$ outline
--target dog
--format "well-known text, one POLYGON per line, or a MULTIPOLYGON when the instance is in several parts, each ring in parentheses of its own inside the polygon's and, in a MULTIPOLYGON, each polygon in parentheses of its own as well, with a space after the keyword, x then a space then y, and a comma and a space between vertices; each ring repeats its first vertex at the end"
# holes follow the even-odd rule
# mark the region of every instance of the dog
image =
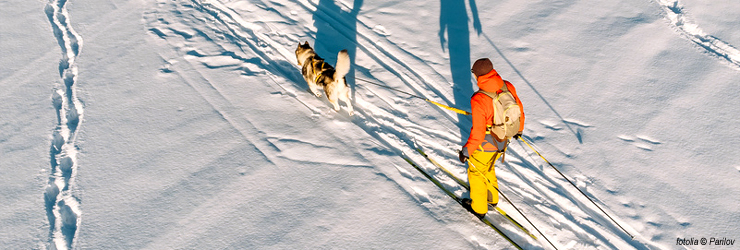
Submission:
POLYGON ((350 58, 346 49, 339 52, 336 65, 336 68, 325 62, 324 59, 318 56, 307 41, 303 44, 299 43, 295 52, 298 64, 302 68, 301 72, 308 85, 311 92, 318 97, 322 97, 317 87, 322 87, 328 99, 333 106, 334 111, 340 111, 338 100, 342 100, 348 107, 349 114, 353 115, 353 107, 351 103, 351 90, 346 82, 345 75, 350 71, 350 58))

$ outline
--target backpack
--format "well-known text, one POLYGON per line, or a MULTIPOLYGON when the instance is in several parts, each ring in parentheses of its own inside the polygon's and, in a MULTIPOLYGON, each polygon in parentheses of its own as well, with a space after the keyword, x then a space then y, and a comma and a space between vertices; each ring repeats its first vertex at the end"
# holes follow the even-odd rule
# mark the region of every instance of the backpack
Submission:
POLYGON ((501 89, 495 92, 490 92, 479 90, 478 92, 485 94, 492 98, 492 102, 494 110, 494 113, 490 130, 491 134, 495 135, 499 140, 507 140, 519 133, 520 124, 521 110, 515 98, 508 89, 505 83, 501 89))

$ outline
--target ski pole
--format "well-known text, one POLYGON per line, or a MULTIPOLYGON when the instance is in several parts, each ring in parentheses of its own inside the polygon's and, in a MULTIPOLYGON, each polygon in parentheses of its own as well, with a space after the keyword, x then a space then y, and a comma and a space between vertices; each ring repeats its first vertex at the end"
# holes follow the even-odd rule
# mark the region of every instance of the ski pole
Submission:
MULTIPOLYGON (((559 250, 547 237, 547 236, 542 233, 518 208, 503 192, 501 192, 499 188, 493 185, 489 179, 485 176, 483 172, 479 170, 475 164, 469 163, 469 165, 473 166, 473 169, 481 175, 489 186, 496 190, 508 203, 512 205, 512 206, 536 231, 542 235, 545 239, 554 249, 559 250)), ((491 160, 493 160, 492 165, 497 160, 499 155, 498 154, 491 160)), ((470 157, 468 161, 476 159, 470 157)), ((481 164, 483 162, 477 161, 481 164)))
POLYGON ((631 234, 616 221, 607 213, 593 200, 589 197, 582 191, 568 178, 551 163, 541 154, 528 142, 524 138, 520 136, 519 139, 522 141, 554 169, 575 188, 584 196, 614 223, 623 231, 633 239, 635 237, 631 234))
POLYGON ((423 100, 436 105, 443 108, 450 110, 459 114, 466 115, 472 115, 472 113, 456 108, 445 105, 439 103, 420 96, 409 93, 398 89, 383 85, 373 82, 360 78, 354 78, 357 80, 385 88, 398 92, 423 100))

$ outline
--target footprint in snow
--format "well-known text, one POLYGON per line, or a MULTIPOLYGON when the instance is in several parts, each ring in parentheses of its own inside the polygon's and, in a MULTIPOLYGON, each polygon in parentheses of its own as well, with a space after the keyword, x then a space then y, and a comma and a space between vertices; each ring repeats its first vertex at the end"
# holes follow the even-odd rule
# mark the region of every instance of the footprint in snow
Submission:
POLYGON ((380 25, 376 25, 372 30, 379 35, 385 37, 387 37, 391 35, 386 29, 384 26, 380 25))
POLYGON ((663 143, 660 141, 647 136, 641 135, 634 136, 624 135, 619 135, 616 137, 623 141, 627 142, 640 149, 648 151, 653 151, 653 146, 659 145, 663 143))

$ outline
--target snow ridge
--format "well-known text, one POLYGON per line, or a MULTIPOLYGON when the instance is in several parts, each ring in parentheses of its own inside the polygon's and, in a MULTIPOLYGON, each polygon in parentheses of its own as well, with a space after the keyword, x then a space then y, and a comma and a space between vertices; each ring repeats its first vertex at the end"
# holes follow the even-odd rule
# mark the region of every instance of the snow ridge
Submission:
POLYGON ((682 5, 680 4, 678 0, 655 0, 666 12, 666 16, 682 35, 693 42, 705 49, 709 52, 718 56, 726 60, 737 69, 740 69, 740 50, 714 36, 706 34, 702 29, 687 16, 682 5))
POLYGON ((51 169, 48 184, 44 193, 46 210, 50 229, 49 242, 52 249, 68 249, 72 248, 77 230, 80 224, 80 213, 79 202, 70 188, 74 183, 77 170, 77 158, 76 133, 80 126, 83 115, 83 105, 76 95, 76 84, 78 71, 75 62, 82 45, 82 39, 74 30, 69 22, 69 15, 65 7, 67 0, 50 0, 46 6, 45 11, 62 52, 62 58, 59 64, 59 72, 61 81, 55 84, 52 95, 52 101, 57 117, 57 126, 53 129, 50 150, 50 161, 51 169))

